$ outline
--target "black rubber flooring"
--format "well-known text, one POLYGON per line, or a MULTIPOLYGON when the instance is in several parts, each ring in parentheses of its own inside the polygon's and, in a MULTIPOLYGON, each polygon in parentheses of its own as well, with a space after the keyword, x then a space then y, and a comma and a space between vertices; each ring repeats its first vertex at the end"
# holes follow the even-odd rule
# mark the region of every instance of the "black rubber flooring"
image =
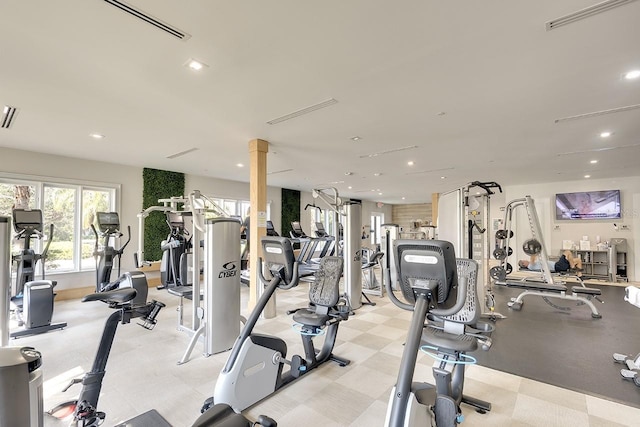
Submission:
POLYGON ((587 306, 577 306, 574 301, 555 299, 549 300, 558 306, 573 307, 567 312, 548 306, 540 296, 526 296, 521 311, 515 311, 508 308, 506 303, 521 292, 520 290, 495 286, 496 312, 506 315, 506 319, 496 320, 496 329, 492 335, 493 345, 489 351, 479 350, 473 353, 480 365, 550 384, 640 408, 640 389, 630 381, 622 379, 619 372, 623 365, 614 363, 611 355, 615 352, 636 355, 640 352, 640 309, 624 301, 624 287, 608 286, 588 286, 601 288, 604 304, 593 302, 601 313, 602 319, 593 319, 587 306))

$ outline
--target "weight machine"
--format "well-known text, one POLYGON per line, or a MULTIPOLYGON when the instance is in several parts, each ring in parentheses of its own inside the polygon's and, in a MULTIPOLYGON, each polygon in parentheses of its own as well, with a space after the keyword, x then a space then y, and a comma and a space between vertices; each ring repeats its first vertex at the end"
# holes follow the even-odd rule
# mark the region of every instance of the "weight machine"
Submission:
POLYGON ((572 307, 559 306, 551 302, 549 298, 554 298, 575 301, 580 305, 586 305, 591 309, 593 318, 602 318, 591 299, 597 299, 601 293, 600 289, 586 287, 581 279, 575 275, 578 285, 567 289, 566 282, 557 275, 552 275, 548 262, 548 258, 539 220, 533 199, 528 195, 524 198, 512 200, 505 208, 504 225, 505 229, 498 230, 495 234, 497 245, 493 255, 500 260, 500 265, 491 268, 490 275, 496 285, 523 289, 522 293, 508 303, 508 307, 519 311, 524 303, 524 297, 528 295, 541 296, 547 304, 558 310, 569 311, 572 307), (514 236, 513 227, 513 213, 517 207, 524 207, 527 215, 532 237, 524 242, 523 249, 527 255, 537 256, 542 270, 537 274, 520 279, 514 279, 507 276, 512 273, 513 267, 507 260, 514 252, 510 245, 510 241, 514 236))
POLYGON ((180 297, 178 309, 178 329, 191 335, 191 339, 185 352, 178 364, 186 363, 197 342, 202 341, 204 348, 204 357, 230 349, 240 332, 240 324, 244 319, 240 314, 240 219, 232 218, 227 212, 196 189, 186 197, 175 197, 159 200, 164 205, 150 207, 139 214, 139 235, 136 262, 148 263, 144 258, 144 220, 151 212, 158 211, 166 213, 174 212, 191 215, 192 221, 191 239, 193 245, 190 286, 176 286, 168 288, 170 294, 180 297), (186 326, 183 320, 184 298, 192 300, 191 324, 186 326), (201 280, 201 262, 203 279, 201 280))
POLYGON ((485 302, 482 306, 482 313, 483 317, 500 318, 506 318, 502 314, 495 312, 495 299, 491 287, 492 283, 489 273, 491 238, 487 230, 490 225, 490 198, 497 192, 502 193, 502 187, 497 182, 487 182, 473 181, 460 188, 441 194, 438 201, 438 219, 437 223, 438 239, 452 242, 456 249, 456 257, 475 260, 479 265, 478 283, 479 289, 484 289, 479 294, 484 296, 485 302))

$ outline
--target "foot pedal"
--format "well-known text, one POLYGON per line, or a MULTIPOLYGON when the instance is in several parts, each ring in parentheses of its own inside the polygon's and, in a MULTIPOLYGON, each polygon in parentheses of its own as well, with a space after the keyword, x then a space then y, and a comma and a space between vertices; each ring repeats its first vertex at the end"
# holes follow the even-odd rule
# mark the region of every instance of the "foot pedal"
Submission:
POLYGON ((290 369, 292 377, 297 378, 302 374, 305 373, 307 368, 302 358, 298 355, 294 355, 292 358, 290 365, 291 367, 290 369))
POLYGON ((623 378, 626 379, 630 380, 635 379, 638 375, 639 374, 635 371, 626 369, 622 369, 620 372, 623 378))
POLYGON ((614 361, 617 363, 624 363, 628 358, 628 356, 623 354, 615 353, 614 352, 613 357, 614 361))
POLYGON ((436 424, 439 427, 455 427, 459 421, 459 416, 461 416, 456 403, 450 396, 438 395, 436 398, 434 411, 436 424))
POLYGON ((208 397, 204 402, 201 408, 201 413, 203 413, 210 409, 214 404, 214 398, 212 397, 208 397))

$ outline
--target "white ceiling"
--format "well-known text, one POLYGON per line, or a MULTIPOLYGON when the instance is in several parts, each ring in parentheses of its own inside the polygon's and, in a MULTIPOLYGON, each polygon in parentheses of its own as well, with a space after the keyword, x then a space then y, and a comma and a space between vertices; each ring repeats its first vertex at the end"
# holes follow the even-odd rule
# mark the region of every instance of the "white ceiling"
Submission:
POLYGON ((496 181, 503 185, 582 179, 587 173, 592 179, 637 176, 640 157, 640 109, 557 123, 555 119, 640 104, 640 80, 623 80, 622 73, 640 67, 640 0, 547 32, 545 22, 594 4, 597 0, 476 1, 278 0, 215 1, 211 0, 129 0, 129 4, 192 35, 187 41, 179 40, 100 0, 4 0, 0 12, 0 104, 20 108, 12 128, 0 130, 0 146, 249 182, 248 142, 256 137, 269 141, 268 170, 275 173, 268 176, 268 185, 304 190, 331 185, 344 196, 388 203, 430 202, 431 193, 450 190, 475 180, 496 181), (266 122, 332 98, 339 102, 331 106, 272 126, 266 122), (192 57, 209 65, 198 74, 183 66, 192 57), (413 146, 418 148, 373 157, 369 154, 413 146), (193 147, 199 150, 171 160, 166 157, 193 147), (107 136, 99 143, 88 136, 95 131, 107 136), (598 136, 604 129, 615 132, 608 140, 598 136))

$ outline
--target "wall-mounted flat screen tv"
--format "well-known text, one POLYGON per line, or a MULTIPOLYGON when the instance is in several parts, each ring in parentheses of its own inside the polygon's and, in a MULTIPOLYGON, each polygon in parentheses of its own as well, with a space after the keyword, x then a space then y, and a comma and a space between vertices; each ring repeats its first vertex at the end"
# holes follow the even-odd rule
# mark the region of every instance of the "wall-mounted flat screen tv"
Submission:
POLYGON ((556 194, 556 220, 562 220, 584 219, 587 220, 610 219, 616 219, 621 218, 620 190, 606 190, 604 191, 597 191, 566 193, 562 193, 556 194))

